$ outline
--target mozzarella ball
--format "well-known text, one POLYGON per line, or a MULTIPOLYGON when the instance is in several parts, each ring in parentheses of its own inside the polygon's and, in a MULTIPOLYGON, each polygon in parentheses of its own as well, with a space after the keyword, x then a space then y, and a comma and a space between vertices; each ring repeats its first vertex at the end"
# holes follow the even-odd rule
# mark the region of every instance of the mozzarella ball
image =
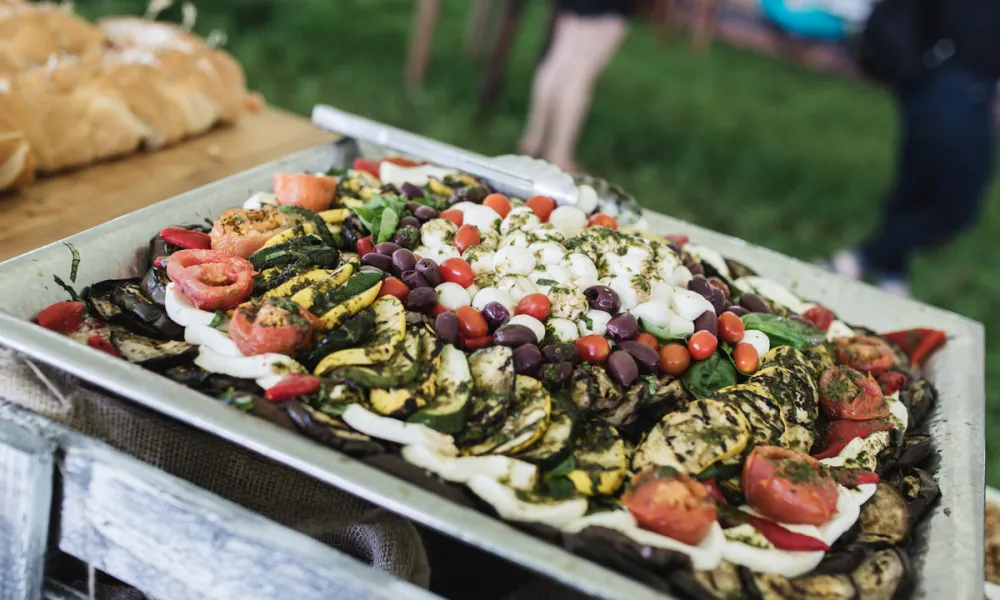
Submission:
POLYGON ((528 276, 539 290, 546 294, 548 288, 554 285, 562 285, 569 284, 571 280, 568 269, 560 265, 538 265, 528 276), (546 290, 541 290, 544 286, 546 290), (540 284, 539 280, 543 281, 540 284))
POLYGON ((831 341, 837 338, 844 337, 851 337, 855 335, 854 330, 843 322, 835 319, 831 323, 826 336, 827 340, 831 341))
POLYGON ((492 302, 497 302, 504 306, 510 314, 514 314, 516 303, 509 293, 495 288, 482 288, 473 298, 471 306, 477 310, 482 311, 486 305, 492 302))
POLYGON ((611 315, 606 312, 592 309, 586 312, 579 320, 577 324, 580 336, 585 336, 593 334, 604 335, 607 330, 607 323, 611 320, 611 315))
POLYGON ((496 273, 492 271, 477 273, 474 277, 474 283, 481 289, 495 287, 499 277, 496 273))
POLYGON ((541 342, 544 338, 546 332, 545 327, 540 321, 529 315, 523 314, 515 315, 508 320, 507 325, 522 325, 527 327, 532 330, 536 337, 536 344, 541 342))
POLYGON ((659 327, 665 327, 669 322, 671 310, 669 304, 665 301, 653 299, 639 304, 629 310, 630 313, 638 319, 642 319, 652 325, 659 327))
POLYGON ((499 246, 501 238, 499 233, 496 231, 491 229, 489 230, 480 230, 480 245, 487 249, 495 251, 499 246))
POLYGON ((506 246, 497 251, 494 260, 494 270, 501 275, 526 275, 530 273, 534 270, 536 261, 533 253, 525 247, 506 246))
POLYGON ((466 249, 462 256, 463 259, 470 264, 474 274, 478 274, 484 272, 492 272, 494 269, 494 264, 495 252, 487 249, 480 245, 475 245, 466 249))
POLYGON ((579 210, 586 214, 589 214, 595 210, 598 205, 599 197, 595 189, 589 185, 585 184, 578 186, 578 196, 576 206, 579 210))
POLYGON ((668 281, 672 278, 676 269, 682 267, 682 264, 677 256, 671 252, 668 252, 660 257, 656 264, 656 268, 661 278, 668 281))
POLYGON ((646 256, 639 254, 628 253, 624 256, 620 257, 620 260, 616 261, 609 274, 612 276, 622 276, 629 277, 637 275, 648 276, 653 273, 653 265, 646 256))
MULTIPOLYGON (((568 268, 574 282, 582 282, 587 283, 598 280, 600 277, 597 268, 592 260, 583 254, 577 253, 567 255, 562 264, 568 268)), ((577 283, 578 286, 584 287, 583 283, 577 283)))
POLYGON ((514 231, 530 231, 541 225, 541 221, 530 207, 513 208, 502 221, 500 225, 500 233, 505 236, 514 231))
POLYGON ((660 281, 653 284, 651 295, 651 300, 658 300, 663 302, 669 306, 675 289, 668 283, 664 281, 660 281))
POLYGON ((676 267, 669 276, 664 279, 670 283, 670 284, 676 288, 685 288, 693 276, 689 269, 685 266, 681 265, 676 267))
POLYGON ((683 317, 672 310, 667 310, 666 323, 661 327, 671 336, 684 337, 694 333, 694 322, 683 317))
POLYGON ((587 225, 587 215, 578 208, 571 206, 562 206, 554 209, 550 215, 548 222, 561 232, 565 238, 569 238, 578 235, 587 225))
POLYGON ((480 232, 499 229, 501 221, 501 217, 496 211, 487 206, 474 204, 464 210, 463 217, 463 223, 477 227, 480 232))
POLYGON ((468 293, 470 298, 474 299, 477 294, 480 290, 479 286, 473 283, 464 289, 468 293))
POLYGON ((508 275, 498 278, 495 284, 496 288, 507 292, 511 295, 515 302, 519 302, 524 297, 537 291, 533 283, 527 277, 518 275, 508 275))
POLYGON ((651 296, 651 290, 649 285, 640 277, 627 278, 618 276, 611 279, 607 286, 617 293, 621 301, 621 308, 624 310, 630 310, 639 304, 648 301, 651 296))
POLYGON ((680 316, 693 321, 702 314, 707 311, 715 312, 713 304, 706 299, 699 293, 685 289, 675 289, 672 301, 672 308, 680 316))
POLYGON ((542 241, 549 241, 559 243, 564 242, 565 236, 555 226, 550 223, 544 223, 530 231, 531 235, 537 240, 542 241))
POLYGON ((552 286, 549 291, 548 295, 551 305, 549 314, 553 317, 560 318, 565 318, 574 321, 578 320, 589 308, 589 303, 581 290, 574 286, 552 286))
POLYGON ((448 310, 453 311, 462 306, 469 306, 471 302, 471 298, 465 288, 454 282, 446 282, 437 286, 435 290, 438 296, 438 303, 448 310))
POLYGON ((552 265, 560 263, 566 255, 565 250, 560 244, 550 241, 542 241, 532 243, 527 247, 535 254, 537 264, 552 265))
POLYGON ((457 232, 458 226, 453 222, 447 219, 437 218, 424 223, 420 229, 422 245, 429 248, 436 249, 452 245, 455 233, 457 232))
POLYGON ((563 318, 554 318, 550 317, 546 322, 547 341, 550 343, 555 342, 572 343, 580 336, 577 325, 573 321, 563 318))
POLYGON ((523 248, 528 248, 532 240, 532 239, 528 233, 520 230, 515 230, 502 237, 499 243, 499 248, 511 246, 523 248))
POLYGON ((438 248, 431 248, 424 246, 420 246, 413 252, 423 258, 429 258, 439 265, 449 258, 457 258, 461 255, 454 246, 445 246, 438 248))
POLYGON ((769 339, 766 334, 757 330, 746 330, 740 343, 747 343, 754 347, 757 352, 758 357, 762 358, 770 349, 770 344, 769 339))

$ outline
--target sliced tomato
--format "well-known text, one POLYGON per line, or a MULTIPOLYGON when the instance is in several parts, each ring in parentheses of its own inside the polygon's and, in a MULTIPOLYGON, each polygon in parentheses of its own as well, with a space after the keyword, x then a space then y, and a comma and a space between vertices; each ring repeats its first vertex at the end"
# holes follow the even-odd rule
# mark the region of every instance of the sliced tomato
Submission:
POLYGON ((278 173, 273 176, 273 183, 275 198, 279 205, 296 205, 317 212, 328 209, 332 203, 335 195, 337 184, 337 179, 323 175, 315 175, 303 173, 291 174, 278 173))
POLYGON ((817 305, 804 312, 802 316, 808 320, 817 328, 824 332, 828 331, 832 323, 835 319, 835 314, 827 308, 817 305))
POLYGON ((907 377, 903 374, 897 371, 886 371, 878 375, 877 381, 885 396, 890 396, 905 387, 908 382, 907 377))
POLYGON ((234 313, 229 326, 229 335, 242 353, 247 356, 270 353, 290 355, 296 350, 310 343, 314 326, 317 320, 313 315, 295 303, 285 298, 267 298, 263 302, 242 304, 234 313))
POLYGON ((848 366, 836 366, 827 369, 822 373, 819 381, 820 405, 825 415, 832 420, 846 419, 851 420, 869 420, 888 416, 889 410, 878 382, 870 374, 866 375, 848 366))
POLYGON ((43 310, 37 315, 36 320, 41 327, 64 334, 72 333, 78 330, 81 324, 85 310, 85 303, 77 301, 67 301, 53 304, 43 310))
POLYGON ((493 345, 494 339, 492 335, 487 335, 485 336, 470 338, 463 338, 462 343, 465 350, 471 352, 493 345))
POLYGON ((160 236, 163 241, 169 244, 185 249, 210 249, 212 244, 212 238, 207 234, 198 231, 190 230, 179 227, 166 227, 160 231, 160 236))
POLYGON ((621 498, 622 504, 632 513, 641 528, 672 538, 689 545, 697 545, 708 532, 717 517, 716 504, 703 485, 686 474, 668 467, 661 467, 642 471, 632 478, 630 487, 621 498))
POLYGON ((353 170, 365 172, 372 175, 377 179, 380 178, 380 170, 378 162, 370 161, 360 158, 356 158, 353 163, 353 170))
POLYGON ((220 218, 216 220, 210 233, 212 244, 212 250, 228 253, 245 259, 258 250, 271 238, 298 223, 298 219, 285 214, 270 206, 265 206, 259 209, 230 209, 223 212, 220 218))
POLYGON ((834 340, 836 355, 836 364, 841 365, 846 365, 863 372, 869 372, 876 375, 892 367, 894 363, 895 356, 892 350, 883 340, 869 336, 856 336, 845 338, 838 338, 834 340))
POLYGON ((167 264, 167 275, 180 289, 183 294, 198 308, 204 310, 225 310, 237 306, 248 298, 252 291, 255 272, 249 261, 221 252, 210 250, 182 250, 172 254, 167 264))
POLYGON ((839 484, 848 488, 856 488, 861 485, 870 484, 877 484, 881 481, 880 477, 877 473, 863 469, 837 467, 831 469, 832 474, 839 484))
POLYGON ((124 358, 118 350, 106 339, 98 333, 94 332, 88 337, 87 344, 91 347, 101 351, 117 358, 124 358))
POLYGON ((321 386, 321 380, 316 376, 305 374, 290 374, 285 376, 275 385, 269 388, 264 392, 267 399, 275 402, 311 394, 319 390, 321 386))
POLYGON ((775 446, 758 446, 752 451, 745 464, 742 475, 742 488, 748 504, 766 518, 790 524, 820 525, 828 521, 836 511, 838 492, 837 484, 827 470, 814 458, 802 453, 775 446))
POLYGON ((711 498, 712 498, 717 502, 723 504, 728 504, 715 478, 714 477, 701 481, 701 482, 711 498))
POLYGON ((874 419, 867 421, 839 420, 830 422, 821 428, 821 434, 816 446, 819 450, 812 455, 815 459, 835 458, 852 440, 859 438, 865 438, 878 431, 888 431, 895 427, 889 419, 874 419))

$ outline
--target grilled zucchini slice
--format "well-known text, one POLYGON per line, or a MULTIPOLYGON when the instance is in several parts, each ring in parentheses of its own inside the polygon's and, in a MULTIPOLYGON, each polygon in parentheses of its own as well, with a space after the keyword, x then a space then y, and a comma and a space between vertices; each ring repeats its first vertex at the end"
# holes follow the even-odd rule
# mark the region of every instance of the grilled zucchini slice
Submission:
POLYGON ((632 469, 637 471, 650 466, 670 466, 690 475, 696 475, 713 464, 739 455, 747 446, 750 439, 750 424, 740 409, 735 406, 716 399, 700 399, 689 404, 685 410, 667 414, 650 432, 637 448, 632 460, 632 469))
POLYGON ((628 461, 624 442, 613 427, 599 421, 589 421, 583 425, 573 453, 575 468, 566 475, 573 483, 579 493, 590 496, 614 494, 624 482, 627 475, 628 461))
POLYGON ((770 395, 768 389, 761 385, 748 382, 722 389, 715 395, 715 399, 719 400, 736 407, 744 414, 751 426, 751 438, 748 450, 757 445, 779 445, 786 432, 786 428, 781 410, 777 403, 770 395))
POLYGON ((393 296, 388 295, 377 299, 372 305, 375 318, 375 325, 370 340, 364 346, 342 350, 326 356, 315 369, 314 373, 319 376, 325 375, 337 368, 347 366, 362 366, 378 364, 389 359, 403 340, 406 332, 405 310, 401 302, 393 296))
POLYGON ((408 385, 390 388, 378 388, 371 390, 370 403, 376 411, 388 416, 403 417, 426 405, 429 399, 433 397, 436 390, 438 373, 440 369, 440 356, 441 344, 438 338, 422 333, 415 333, 419 340, 419 353, 415 362, 417 369, 416 379, 408 385))
POLYGON ((265 293, 263 297, 292 297, 301 291, 321 283, 332 288, 339 287, 348 281, 354 271, 353 265, 346 264, 335 270, 323 269, 314 269, 298 275, 265 293))
POLYGON ((470 356, 468 360, 474 388, 465 429, 461 432, 459 442, 463 445, 471 445, 486 439, 500 427, 507 415, 513 393, 515 378, 512 349, 502 346, 494 346, 477 351, 470 356))
POLYGON ((442 349, 440 359, 440 369, 437 376, 437 390, 434 399, 424 408, 411 415, 407 420, 410 422, 423 424, 443 433, 453 434, 461 430, 464 426, 472 390, 472 377, 465 354, 453 345, 447 344, 442 349))
POLYGON ((814 428, 819 412, 818 389, 800 367, 767 366, 750 378, 749 383, 760 384, 768 390, 769 396, 777 402, 781 410, 786 426, 785 432, 781 440, 781 446, 808 453, 816 439, 814 428))
POLYGON ((551 397, 551 412, 549 425, 541 439, 527 450, 519 454, 517 458, 537 465, 542 469, 551 469, 560 463, 572 452, 578 419, 577 412, 567 394, 563 393, 551 397))
POLYGON ((515 454, 529 448, 543 436, 549 425, 551 410, 551 400, 548 392, 539 381, 530 377, 517 375, 515 381, 513 403, 506 420, 497 432, 479 444, 463 449, 463 453, 475 456, 489 454, 515 454))

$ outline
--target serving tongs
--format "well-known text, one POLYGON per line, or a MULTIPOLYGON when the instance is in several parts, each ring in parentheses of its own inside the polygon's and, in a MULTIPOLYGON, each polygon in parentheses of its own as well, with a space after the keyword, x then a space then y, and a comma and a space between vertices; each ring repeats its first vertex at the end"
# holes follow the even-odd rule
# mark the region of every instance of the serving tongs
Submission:
POLYGON ((579 199, 579 190, 572 176, 545 162, 528 157, 511 155, 491 158, 396 128, 325 105, 315 105, 312 114, 312 122, 323 129, 423 159, 429 162, 447 166, 487 181, 494 190, 523 199, 537 195, 552 197, 559 205, 576 205, 579 199))

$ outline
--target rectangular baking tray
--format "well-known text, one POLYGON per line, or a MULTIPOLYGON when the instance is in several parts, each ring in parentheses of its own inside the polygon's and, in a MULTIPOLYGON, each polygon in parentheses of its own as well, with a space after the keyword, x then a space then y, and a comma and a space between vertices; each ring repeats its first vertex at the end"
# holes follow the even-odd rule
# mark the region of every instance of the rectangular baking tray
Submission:
MULTIPOLYGON (((518 530, 496 518, 443 501, 439 497, 268 422, 234 410, 156 374, 91 349, 28 322, 42 308, 67 296, 52 280, 55 274, 68 281, 72 244, 82 257, 76 282, 77 289, 104 279, 140 276, 149 239, 165 226, 216 217, 225 209, 241 205, 252 191, 270 190, 274 172, 323 170, 351 159, 342 142, 309 149, 142 209, 0 264, 0 343, 75 375, 154 410, 241 445, 422 524, 597 598, 638 600, 665 597, 646 586, 518 530)), ((805 298, 820 299, 847 321, 882 331, 921 326, 939 327, 949 333, 948 345, 929 362, 929 376, 940 391, 940 400, 933 412, 931 430, 938 452, 936 475, 942 494, 941 501, 920 527, 914 567, 919 581, 917 598, 982 598, 984 594, 984 326, 952 313, 910 300, 888 296, 867 285, 844 280, 786 256, 648 210, 644 215, 653 233, 683 233, 789 286, 805 298)))

